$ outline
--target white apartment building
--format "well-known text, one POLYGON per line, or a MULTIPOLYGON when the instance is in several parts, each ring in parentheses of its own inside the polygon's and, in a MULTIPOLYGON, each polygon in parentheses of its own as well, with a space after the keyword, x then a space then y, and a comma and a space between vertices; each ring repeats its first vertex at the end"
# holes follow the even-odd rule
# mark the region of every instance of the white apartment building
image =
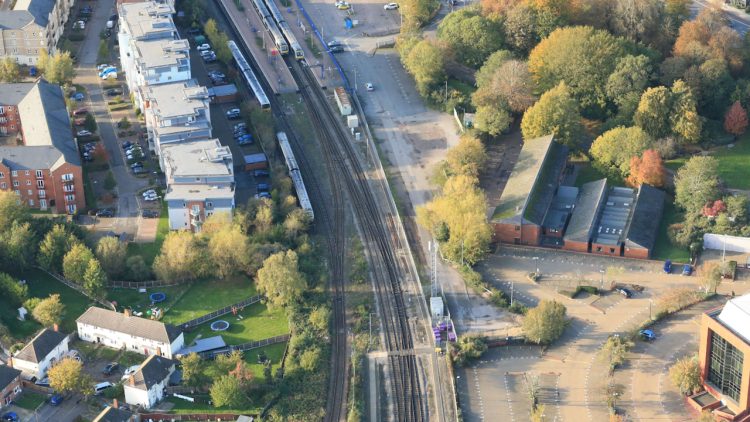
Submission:
POLYGON ((235 185, 232 156, 229 148, 221 145, 218 139, 213 139, 163 145, 161 157, 168 187, 165 196, 168 206, 170 229, 199 231, 206 218, 217 213, 231 213, 235 206, 234 197, 234 189, 235 185))
POLYGON ((78 336, 81 340, 104 345, 116 349, 124 349, 146 355, 154 354, 168 358, 172 358, 174 352, 184 348, 184 336, 181 330, 174 326, 157 321, 134 316, 128 311, 121 313, 97 307, 91 307, 76 320, 78 336))
POLYGON ((68 21, 70 10, 74 2, 73 0, 17 0, 12 10, 0 10, 0 58, 11 57, 21 64, 33 65, 37 63, 40 50, 44 49, 51 54, 55 53, 57 43, 63 33, 65 25, 68 21))

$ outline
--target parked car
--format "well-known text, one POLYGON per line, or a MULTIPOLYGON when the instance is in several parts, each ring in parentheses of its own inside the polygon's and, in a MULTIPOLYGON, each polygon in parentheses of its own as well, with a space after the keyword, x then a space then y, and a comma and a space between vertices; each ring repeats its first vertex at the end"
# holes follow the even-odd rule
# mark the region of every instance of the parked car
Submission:
POLYGON ((80 108, 73 111, 73 116, 82 116, 88 114, 88 110, 85 108, 80 108))
POLYGON ((266 198, 270 199, 271 198, 271 194, 268 192, 261 192, 254 195, 255 199, 266 198))
POLYGON ((335 5, 338 10, 347 10, 351 7, 349 3, 342 1, 338 1, 335 5))
POLYGON ((114 88, 116 89, 110 89, 106 91, 106 95, 112 97, 120 95, 124 94, 122 93, 124 92, 120 89, 114 88))
POLYGON ((236 119, 240 117, 241 112, 239 108, 233 108, 231 109, 226 111, 226 117, 229 119, 236 119))
POLYGON ((339 53, 344 51, 344 47, 340 45, 336 45, 338 46, 331 47, 329 48, 330 52, 335 53, 339 53))
POLYGON ((205 43, 201 45, 199 45, 195 48, 199 51, 204 51, 211 50, 211 46, 209 44, 205 43))
POLYGON ((332 40, 328 42, 327 45, 329 48, 332 47, 338 46, 342 45, 340 41, 336 40, 332 40))
POLYGON ((104 63, 106 64, 101 64, 97 66, 97 70, 100 71, 101 71, 109 67, 113 67, 111 65, 104 63))
POLYGON ((238 123, 234 125, 234 130, 237 131, 239 129, 246 129, 247 125, 246 123, 242 122, 243 123, 238 123))
POLYGON ((114 213, 112 209, 101 209, 97 211, 95 215, 98 217, 110 217, 110 218, 114 216, 114 213))
MULTIPOLYGON (((145 218, 158 218, 159 216, 159 212, 155 210, 145 209, 142 212, 142 217, 145 218)), ((136 364, 136 370, 138 366, 136 364)))
POLYGON ((242 146, 249 145, 253 144, 253 140, 252 137, 248 137, 250 138, 244 138, 240 139, 237 141, 238 145, 242 146))
POLYGON ((82 101, 85 97, 85 95, 84 94, 80 92, 77 92, 72 95, 71 95, 70 99, 77 101, 82 101))
POLYGON ((40 386, 47 387, 49 386, 49 378, 47 377, 45 377, 41 379, 35 381, 35 384, 40 386))
POLYGON ((52 406, 56 406, 60 405, 63 401, 63 396, 59 394, 55 394, 51 396, 50 401, 50 405, 52 406))
POLYGON ((670 274, 672 271, 672 265, 671 260, 667 259, 664 264, 663 269, 665 273, 670 274))
POLYGON ((372 83, 366 83, 365 86, 366 86, 366 90, 369 91, 374 91, 374 87, 372 83))
POLYGON ((87 130, 80 130, 76 133, 78 137, 80 137, 91 136, 92 134, 93 133, 87 130))
POLYGON ((258 169, 257 169, 253 171, 253 176, 256 177, 266 177, 270 176, 270 172, 266 170, 258 169))
POLYGON ((617 292, 626 298, 630 298, 632 297, 632 293, 629 289, 623 288, 616 288, 617 292))
POLYGON ((208 72, 209 77, 224 78, 227 76, 221 72, 214 70, 208 72))
POLYGON ((398 3, 389 3, 384 5, 384 10, 395 10, 399 8, 399 7, 398 3))
POLYGON ((112 362, 110 363, 109 363, 103 368, 102 373, 107 376, 110 375, 119 368, 119 364, 116 362, 112 362))
POLYGON ((150 189, 143 192, 142 191, 142 196, 146 197, 147 196, 153 195, 157 195, 157 193, 154 189, 150 189))
POLYGON ((67 357, 78 361, 80 362, 84 361, 83 360, 79 352, 78 351, 73 349, 74 350, 69 350, 66 354, 67 357))
POLYGON ((689 264, 684 264, 683 267, 681 275, 690 276, 692 273, 693 269, 691 265, 689 264))
POLYGON ((269 192, 270 188, 270 186, 266 183, 258 183, 256 186, 256 190, 258 193, 265 192, 269 192))
POLYGON ((144 201, 150 202, 157 201, 160 197, 156 195, 151 195, 153 196, 148 196, 144 197, 144 201))
POLYGON ((642 340, 648 341, 652 341, 656 338, 655 334, 652 330, 648 329, 644 329, 639 331, 639 336, 640 336, 642 340))
POLYGON ((16 422, 20 421, 18 415, 14 412, 8 412, 4 414, 3 413, 2 419, 3 421, 12 422, 16 422))
POLYGON ((216 61, 217 59, 215 54, 212 55, 203 57, 203 61, 206 63, 211 63, 216 61))
POLYGON ((142 167, 138 167, 133 169, 132 168, 133 173, 137 175, 138 174, 143 174, 148 172, 142 167))
POLYGON ((110 382, 106 381, 98 384, 97 383, 94 389, 95 393, 95 395, 101 395, 105 390, 114 386, 114 384, 110 382))

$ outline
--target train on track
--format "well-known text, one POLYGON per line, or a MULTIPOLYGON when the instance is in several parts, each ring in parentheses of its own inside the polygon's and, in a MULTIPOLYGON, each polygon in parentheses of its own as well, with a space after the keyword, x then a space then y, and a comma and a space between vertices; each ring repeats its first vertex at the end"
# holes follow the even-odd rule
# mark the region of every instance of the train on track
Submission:
POLYGON ((299 168, 285 132, 277 132, 277 138, 283 155, 291 178, 296 191, 301 208, 314 220, 314 212, 299 168))
POLYGON ((255 1, 264 1, 274 20, 288 42, 289 47, 294 54, 295 59, 304 59, 304 52, 288 24, 282 15, 274 0, 252 0, 255 1))
POLYGON ((269 110, 271 105, 269 99, 255 74, 247 61, 242 54, 239 48, 234 41, 230 40, 227 44, 237 64, 239 70, 258 101, 262 109, 269 110))
POLYGON ((252 0, 253 6, 260 17, 263 24, 270 34, 276 48, 282 56, 289 53, 289 45, 278 27, 275 19, 270 12, 264 1, 265 0, 252 0))

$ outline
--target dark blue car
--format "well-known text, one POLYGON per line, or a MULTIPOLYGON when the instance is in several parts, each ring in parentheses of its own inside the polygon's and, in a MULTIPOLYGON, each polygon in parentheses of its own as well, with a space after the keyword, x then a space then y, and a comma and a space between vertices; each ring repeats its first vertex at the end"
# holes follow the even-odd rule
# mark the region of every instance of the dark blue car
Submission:
POLYGON ((54 394, 50 399, 50 405, 55 406, 57 406, 63 402, 63 396, 59 394, 54 394))
POLYGON ((669 259, 665 261, 664 266, 663 268, 665 273, 670 274, 672 270, 672 266, 671 259, 670 261, 669 259))
POLYGON ((20 420, 19 419, 18 415, 14 412, 7 412, 2 416, 2 420, 4 421, 11 422, 17 422, 20 420))

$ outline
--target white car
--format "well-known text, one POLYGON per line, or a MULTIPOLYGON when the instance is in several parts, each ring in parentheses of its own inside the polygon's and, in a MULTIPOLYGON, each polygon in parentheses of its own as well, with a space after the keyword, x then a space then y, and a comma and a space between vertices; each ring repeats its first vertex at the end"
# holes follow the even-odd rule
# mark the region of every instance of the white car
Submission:
POLYGON ((365 86, 366 86, 366 90, 369 91, 374 91, 374 87, 372 83, 366 83, 365 86))
POLYGON ((109 67, 112 67, 108 64, 101 64, 97 66, 97 70, 100 71, 100 72, 109 67))
POLYGON ((156 195, 152 195, 154 196, 148 196, 144 197, 144 200, 148 202, 155 201, 160 197, 156 195))
POLYGON ((399 8, 399 7, 398 3, 389 3, 384 5, 384 10, 395 10, 399 8))
POLYGON ((77 132, 77 136, 81 137, 93 135, 91 134, 93 133, 87 130, 81 130, 77 132))
POLYGON ((128 378, 137 371, 140 366, 141 365, 135 365, 125 369, 124 373, 122 377, 122 380, 126 380, 128 378))
POLYGON ((142 194, 144 198, 148 196, 156 196, 157 194, 155 190, 154 189, 150 189, 146 191, 142 193, 142 194))
POLYGON ((199 51, 203 51, 210 50, 211 48, 211 46, 209 44, 205 43, 203 44, 198 46, 195 48, 199 51))

